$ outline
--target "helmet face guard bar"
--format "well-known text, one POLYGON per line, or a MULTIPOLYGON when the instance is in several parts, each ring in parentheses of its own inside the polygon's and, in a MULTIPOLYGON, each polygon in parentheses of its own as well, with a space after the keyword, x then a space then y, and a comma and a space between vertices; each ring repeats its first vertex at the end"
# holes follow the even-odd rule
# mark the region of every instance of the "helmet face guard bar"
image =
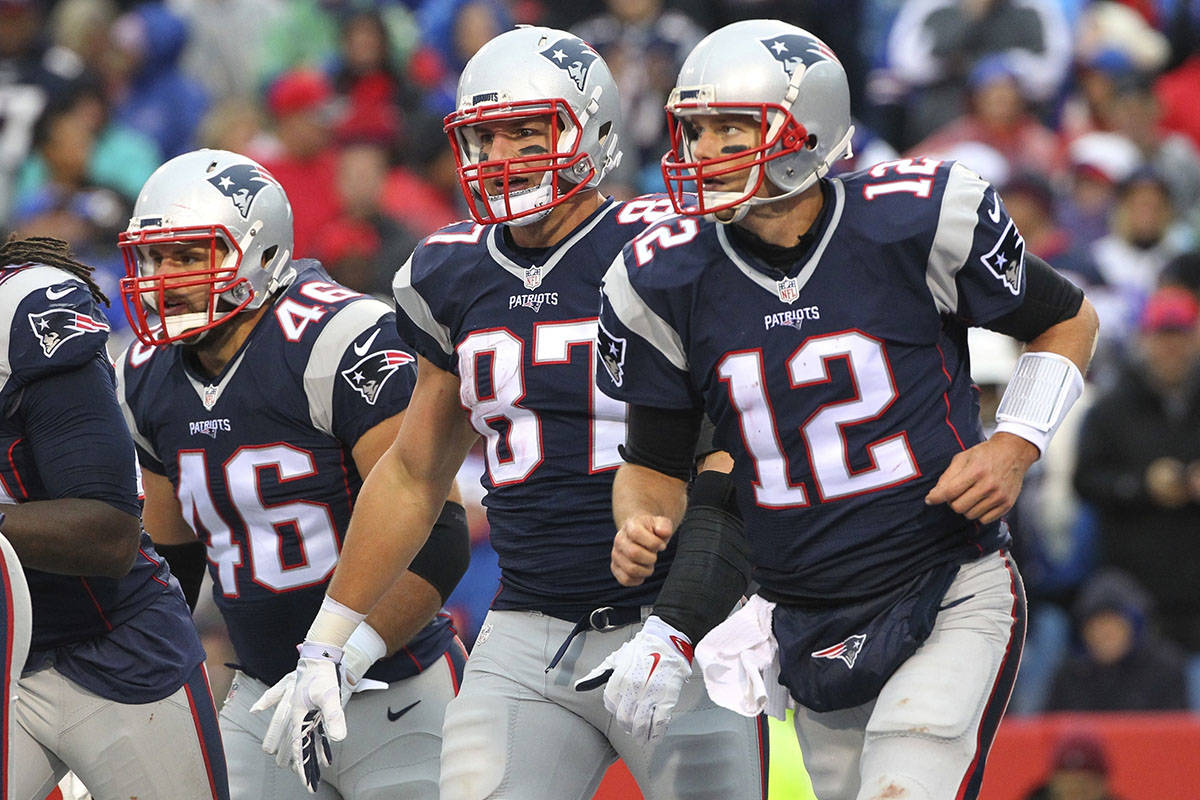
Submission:
POLYGON ((481 224, 505 223, 560 204, 582 190, 595 174, 596 169, 586 152, 581 151, 580 143, 583 126, 569 104, 561 98, 554 99, 483 104, 447 115, 443 122, 456 160, 459 183, 474 219, 481 224), (480 146, 473 142, 469 127, 485 122, 498 122, 536 117, 548 117, 555 151, 511 158, 478 161, 480 146), (531 208, 514 209, 510 189, 512 179, 540 174, 549 177, 550 194, 547 202, 531 208), (564 134, 574 134, 570 149, 564 152, 557 149, 564 134), (489 192, 487 183, 500 181, 499 194, 489 192), (560 186, 566 189, 560 195, 560 186))
POLYGON ((807 146, 809 135, 805 127, 794 118, 788 109, 778 103, 678 102, 666 107, 671 150, 661 159, 661 169, 668 194, 677 213, 692 216, 702 216, 729 209, 748 201, 758 193, 765 179, 764 166, 773 160, 799 152, 807 146), (685 128, 688 116, 702 114, 734 114, 758 117, 760 128, 760 146, 709 159, 695 159, 685 128), (704 181, 749 170, 753 171, 743 192, 717 191, 714 198, 706 197, 704 181), (696 195, 696 205, 684 205, 688 191, 696 195), (780 122, 776 127, 771 124, 769 111, 778 114, 780 122), (778 128, 772 136, 772 127, 778 128))
POLYGON ((137 339, 145 345, 154 346, 193 338, 209 330, 243 309, 254 299, 254 292, 247 279, 237 277, 242 258, 242 249, 223 225, 153 228, 122 232, 117 239, 123 256, 126 275, 120 282, 123 309, 137 339), (207 268, 167 274, 153 274, 141 249, 158 244, 165 245, 187 244, 193 242, 206 245, 209 253, 207 268), (167 318, 155 322, 148 311, 157 314, 166 304, 167 291, 185 290, 198 286, 209 287, 206 311, 178 315, 188 318, 188 325, 182 330, 168 332, 167 318), (243 284, 250 288, 245 299, 227 311, 216 312, 219 296, 243 284), (223 260, 226 264, 218 264, 215 244, 219 237, 230 250, 223 260))

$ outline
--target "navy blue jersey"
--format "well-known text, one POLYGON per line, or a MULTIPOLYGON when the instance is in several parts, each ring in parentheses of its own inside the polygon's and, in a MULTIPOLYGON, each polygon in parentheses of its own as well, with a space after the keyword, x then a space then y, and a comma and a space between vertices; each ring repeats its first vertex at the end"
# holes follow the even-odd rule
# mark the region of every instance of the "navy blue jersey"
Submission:
POLYGON ((1024 243, 992 187, 960 164, 904 159, 824 183, 825 204, 807 255, 784 274, 738 246, 721 224, 683 217, 665 220, 631 242, 604 278, 598 381, 604 392, 633 404, 675 409, 703 407, 716 425, 716 445, 731 452, 758 581, 770 592, 800 601, 868 596, 886 590, 933 563, 972 558, 1003 545, 1008 534, 1002 524, 974 524, 943 505, 927 507, 923 500, 955 454, 983 440, 966 345, 966 327, 987 323, 1017 308, 1024 299, 1024 243))
POLYGON ((621 588, 608 569, 614 530, 611 506, 612 477, 621 460, 616 447, 624 441, 625 406, 596 391, 592 366, 601 277, 626 242, 672 209, 666 196, 647 196, 623 203, 609 200, 558 245, 538 252, 520 252, 507 244, 503 227, 460 222, 427 237, 397 274, 394 284, 401 334, 425 359, 459 377, 461 401, 475 429, 485 438, 487 469, 482 479, 493 545, 499 556, 502 589, 492 606, 499 609, 534 608, 566 616, 587 605, 638 605, 652 602, 662 582, 662 570, 638 588, 621 588))
MULTIPOLYGON (((295 668, 296 651, 320 605, 334 568, 361 483, 351 452, 362 433, 405 409, 415 382, 415 358, 399 342, 390 309, 383 303, 338 285, 315 261, 298 261, 298 278, 275 301, 221 375, 211 378, 194 369, 184 347, 133 345, 118 362, 119 395, 144 469, 167 476, 175 487, 185 519, 206 546, 215 600, 225 620, 241 668, 270 685, 295 668)), ((454 637, 446 618, 440 616, 400 652, 377 663, 367 675, 388 682, 411 675, 440 657, 454 637)))
MULTIPOLYGON (((104 314, 84 283, 67 272, 43 264, 0 268, 0 328, 7 333, 0 354, 0 441, 5 457, 0 460, 0 503, 74 498, 98 499, 132 515, 138 515, 134 449, 117 407, 112 370, 105 348, 109 327, 104 314)), ((106 698, 123 702, 149 702, 174 693, 204 656, 180 590, 143 531, 141 548, 130 572, 120 579, 58 575, 27 568, 26 572, 33 603, 33 636, 27 668, 34 669, 52 661, 70 679, 106 698)))

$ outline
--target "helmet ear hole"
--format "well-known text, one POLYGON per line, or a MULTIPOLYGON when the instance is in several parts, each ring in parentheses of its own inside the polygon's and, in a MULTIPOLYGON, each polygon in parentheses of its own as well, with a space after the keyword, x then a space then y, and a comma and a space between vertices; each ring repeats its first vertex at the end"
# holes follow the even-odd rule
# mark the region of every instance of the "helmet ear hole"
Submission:
POLYGON ((601 143, 605 141, 612 127, 612 122, 608 121, 601 124, 598 131, 598 139, 601 143))
POLYGON ((274 259, 276 254, 278 251, 278 246, 276 245, 268 248, 264 251, 262 258, 261 266, 264 267, 274 259))
POLYGON ((805 148, 809 150, 815 150, 818 144, 818 139, 816 135, 810 133, 807 137, 805 141, 805 148))

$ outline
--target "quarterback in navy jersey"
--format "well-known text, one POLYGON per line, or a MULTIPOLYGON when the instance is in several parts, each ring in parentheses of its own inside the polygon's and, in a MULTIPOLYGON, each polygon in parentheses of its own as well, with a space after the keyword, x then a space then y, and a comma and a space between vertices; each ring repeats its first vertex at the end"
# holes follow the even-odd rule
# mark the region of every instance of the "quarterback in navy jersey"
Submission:
MULTIPOLYGON (((641 587, 621 587, 608 569, 612 543, 611 486, 624 434, 625 407, 595 391, 593 368, 600 278, 624 243, 671 210, 669 197, 649 196, 622 203, 603 197, 596 186, 618 160, 619 102, 608 67, 586 43, 562 31, 528 26, 503 34, 485 45, 468 63, 459 82, 459 109, 445 120, 473 220, 446 227, 424 240, 394 278, 398 325, 421 359, 417 389, 395 444, 368 479, 353 515, 347 547, 327 595, 342 608, 371 610, 392 570, 402 567, 421 544, 433 510, 432 500, 450 480, 475 440, 484 439, 487 469, 483 479, 491 540, 500 557, 501 585, 467 664, 462 690, 447 709, 441 780, 442 800, 519 797, 525 800, 586 800, 616 757, 624 758, 646 798, 763 797, 765 768, 757 722, 714 707, 696 679, 680 699, 674 726, 654 745, 616 729, 598 694, 574 691, 580 667, 634 635, 650 610, 670 557, 641 587)), ((339 646, 329 616, 315 621, 305 647, 339 646)), ((316 686, 329 680, 332 664, 301 660, 300 677, 316 686)), ((322 713, 320 703, 298 704, 296 714, 322 713)), ((690 658, 676 656, 691 674, 690 658)))
MULTIPOLYGON (((362 481, 393 437, 416 380, 415 359, 401 344, 389 306, 337 284, 315 260, 291 260, 292 219, 287 197, 268 172, 247 158, 223 151, 201 150, 171 159, 147 181, 121 243, 129 268, 122 289, 138 341, 118 361, 119 394, 143 470, 146 527, 170 557, 203 566, 205 552, 215 601, 226 623, 239 666, 221 714, 233 798, 290 798, 298 788, 287 766, 288 747, 276 764, 274 742, 291 739, 286 716, 257 715, 293 689, 297 644, 322 603, 362 481), (146 313, 161 310, 161 323, 146 313)), ((465 653, 440 606, 464 570, 468 543, 462 506, 450 501, 436 559, 419 562, 390 589, 402 610, 385 601, 347 644, 342 683, 336 696, 358 733, 319 761, 300 766, 310 789, 330 797, 367 798, 382 789, 408 797, 436 797, 440 733, 445 705, 456 690, 465 653)), ((195 591, 202 575, 192 572, 195 591)))
POLYGON ((23 566, 28 599, 9 573, 4 582, 5 616, 20 635, 22 605, 32 604, 32 631, 24 629, 26 657, 19 657, 20 641, 5 653, 5 668, 22 676, 15 686, 16 699, 6 704, 7 723, 1 797, 28 800, 43 798, 70 769, 97 798, 140 797, 229 798, 215 708, 203 666, 204 654, 180 587, 140 526, 133 445, 121 420, 106 344, 109 327, 89 268, 75 261, 63 241, 34 237, 0 245, 0 407, 0 441, 7 455, 0 463, 0 509, 4 533, 23 566))
MULTIPOLYGON (((1080 391, 1096 334, 1096 316, 1081 292, 1026 250, 995 189, 961 164, 924 159, 896 160, 838 178, 825 178, 832 161, 846 154, 852 134, 845 73, 830 48, 802 29, 769 19, 735 23, 708 36, 688 56, 667 105, 673 140, 662 169, 680 216, 661 221, 626 246, 603 280, 598 384, 605 393, 630 404, 629 460, 614 484, 614 573, 628 586, 656 573, 656 553, 669 539, 678 545, 671 574, 698 588, 687 598, 661 594, 662 617, 694 640, 708 634, 695 651, 713 700, 747 714, 796 707, 796 727, 817 797, 976 797, 991 740, 1012 688, 1024 636, 1024 598, 1002 517, 1014 503, 1024 474, 1080 391), (997 434, 984 439, 966 341, 968 326, 987 326, 1028 343, 1002 404, 997 434), (684 485, 668 468, 689 452, 703 411, 713 421, 715 444, 734 456, 727 496, 715 491, 681 517, 672 514, 684 485), (725 567, 746 547, 761 591, 725 623, 700 608, 706 602, 727 610, 745 587, 744 576, 725 567)), ((640 664, 658 645, 634 641, 610 658, 606 699, 624 726, 671 697, 677 686, 645 687, 640 664)))

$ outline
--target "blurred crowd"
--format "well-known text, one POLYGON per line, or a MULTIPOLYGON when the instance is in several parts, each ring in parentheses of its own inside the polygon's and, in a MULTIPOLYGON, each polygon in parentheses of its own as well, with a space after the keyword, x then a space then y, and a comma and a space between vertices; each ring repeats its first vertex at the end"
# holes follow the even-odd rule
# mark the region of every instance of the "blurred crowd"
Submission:
MULTIPOLYGON (((282 183, 294 204, 296 256, 319 258, 340 282, 387 298, 392 275, 423 235, 467 215, 441 119, 453 108, 458 71, 481 44, 516 23, 544 24, 576 32, 604 55, 622 92, 624 161, 604 187, 617 198, 663 190, 658 161, 667 146, 663 104, 685 54, 710 30, 742 17, 777 17, 815 32, 840 55, 849 76, 856 119, 854 158, 838 165, 844 172, 902 156, 961 160, 997 186, 1028 247, 1082 286, 1101 314, 1101 341, 1086 394, 1032 475, 1010 521, 1031 602, 1029 641, 1011 711, 1200 708, 1200 175, 1200 0, 575 0, 169 0, 158 2, 0 0, 0 234, 53 235, 67 240, 113 299, 124 268, 116 243, 142 182, 166 159, 199 146, 237 150, 263 163, 282 183)), ((478 503, 471 514, 476 558, 451 602, 465 641, 470 642, 496 587, 498 570, 478 503)), ((1014 343, 982 334, 971 344, 987 422, 1016 358, 1014 343)), ((201 611, 214 667, 223 661, 220 622, 211 607, 201 611)), ((113 304, 114 350, 130 341, 123 313, 113 304)))

